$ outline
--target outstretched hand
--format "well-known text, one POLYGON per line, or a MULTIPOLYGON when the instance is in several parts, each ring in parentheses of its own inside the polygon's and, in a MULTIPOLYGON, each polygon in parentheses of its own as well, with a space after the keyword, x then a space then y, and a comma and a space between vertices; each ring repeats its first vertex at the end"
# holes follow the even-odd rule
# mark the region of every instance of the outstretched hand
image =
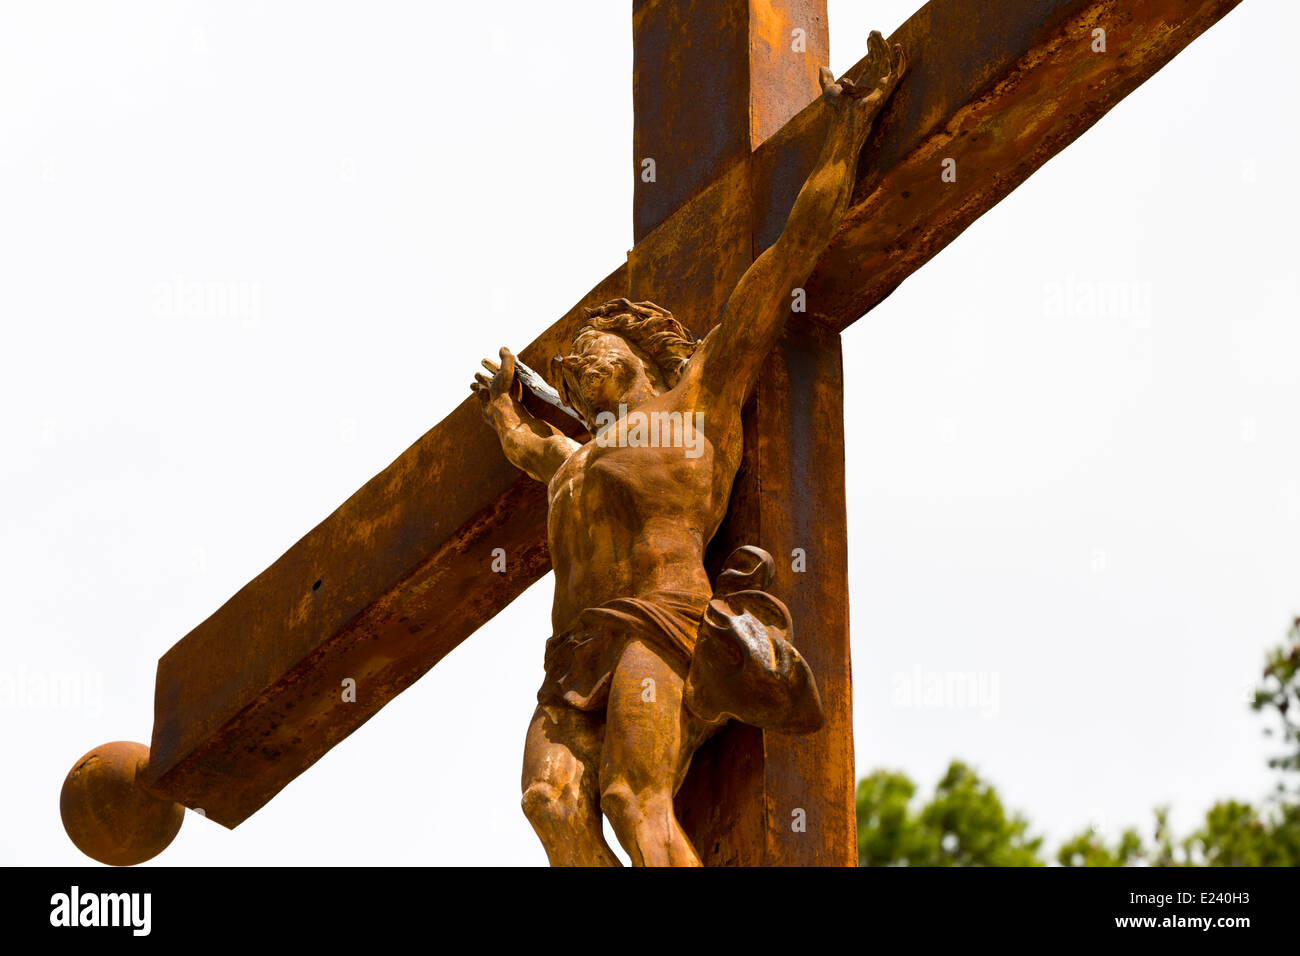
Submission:
POLYGON ((500 364, 487 359, 482 359, 482 365, 491 373, 490 377, 481 372, 476 374, 471 387, 479 399, 484 414, 488 416, 494 406, 498 408, 512 400, 518 401, 522 400, 523 385, 515 376, 515 357, 505 346, 499 350, 500 364))
POLYGON ((822 67, 819 74, 824 99, 834 107, 849 111, 851 116, 871 118, 876 114, 892 94, 905 74, 908 64, 901 43, 890 48, 879 31, 872 31, 868 40, 868 53, 864 68, 855 80, 842 76, 837 82, 828 68, 822 67))

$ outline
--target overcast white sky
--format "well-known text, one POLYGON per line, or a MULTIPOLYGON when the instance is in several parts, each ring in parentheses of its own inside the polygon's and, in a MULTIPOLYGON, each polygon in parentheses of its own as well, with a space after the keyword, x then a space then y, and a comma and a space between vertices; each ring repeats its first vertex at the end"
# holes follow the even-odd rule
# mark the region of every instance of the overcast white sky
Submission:
MULTIPOLYGON (((0 15, 0 310, 3 327, 0 594, 5 612, 0 679, 0 749, 13 774, 1 791, 0 863, 79 864, 57 814, 58 787, 75 758, 103 741, 150 739, 155 659, 461 401, 480 357, 525 344, 620 262, 632 241, 630 5, 600 0, 554 4, 490 0, 474 8, 449 3, 4 3, 0 15), (43 700, 40 688, 68 681, 81 699, 43 700), (196 307, 184 293, 196 282, 225 306, 196 307)), ((1297 282, 1297 5, 1248 0, 948 248, 844 336, 857 770, 902 768, 928 791, 952 756, 972 762, 1055 843, 1094 819, 1111 835, 1167 801, 1183 831, 1217 798, 1263 796, 1269 745, 1245 702, 1265 652, 1300 610, 1300 287, 1297 282), (975 673, 988 695, 959 708, 903 699, 914 679, 975 673)), ((518 807, 520 757, 549 629, 549 576, 234 832, 192 815, 159 864, 543 864, 546 859, 518 807)), ((871 28, 893 31, 922 0, 831 1, 832 68, 856 62, 871 28)))

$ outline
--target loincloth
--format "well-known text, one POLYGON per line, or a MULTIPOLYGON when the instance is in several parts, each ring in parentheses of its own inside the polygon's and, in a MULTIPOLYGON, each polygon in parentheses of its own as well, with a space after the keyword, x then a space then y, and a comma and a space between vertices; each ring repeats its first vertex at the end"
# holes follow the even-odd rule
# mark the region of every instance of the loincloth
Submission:
POLYGON ((651 646, 684 679, 689 668, 703 614, 712 594, 677 590, 658 590, 639 597, 619 598, 581 612, 571 627, 547 640, 545 651, 545 677, 537 696, 540 704, 564 703, 583 711, 602 711, 607 703, 612 676, 628 640, 639 640, 651 646))

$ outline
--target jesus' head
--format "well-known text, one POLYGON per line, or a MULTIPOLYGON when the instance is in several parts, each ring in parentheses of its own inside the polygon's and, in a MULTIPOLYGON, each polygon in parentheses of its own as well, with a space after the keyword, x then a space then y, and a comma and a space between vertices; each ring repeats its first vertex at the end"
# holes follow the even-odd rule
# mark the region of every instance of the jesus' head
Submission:
POLYGON ((570 354, 552 359, 552 377, 563 402, 581 413, 590 428, 600 412, 617 412, 620 403, 630 410, 657 395, 674 388, 698 343, 668 311, 649 302, 633 303, 626 299, 616 299, 587 311, 587 322, 575 333, 570 354))

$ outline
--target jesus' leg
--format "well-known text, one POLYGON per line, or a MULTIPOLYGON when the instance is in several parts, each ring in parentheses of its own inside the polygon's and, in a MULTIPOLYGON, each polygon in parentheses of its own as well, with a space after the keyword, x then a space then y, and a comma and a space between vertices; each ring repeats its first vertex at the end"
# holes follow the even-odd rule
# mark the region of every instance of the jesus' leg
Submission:
POLYGON ((538 705, 530 724, 526 740, 522 780, 524 812, 543 843, 551 866, 622 866, 604 839, 599 808, 598 771, 603 722, 601 715, 583 712, 562 704, 538 705))
POLYGON ((606 716, 606 727, 600 767, 600 805, 635 866, 700 866, 700 860, 673 813, 673 797, 683 760, 682 746, 690 736, 683 724, 682 699, 683 678, 653 648, 635 639, 627 644, 612 678, 606 716))

